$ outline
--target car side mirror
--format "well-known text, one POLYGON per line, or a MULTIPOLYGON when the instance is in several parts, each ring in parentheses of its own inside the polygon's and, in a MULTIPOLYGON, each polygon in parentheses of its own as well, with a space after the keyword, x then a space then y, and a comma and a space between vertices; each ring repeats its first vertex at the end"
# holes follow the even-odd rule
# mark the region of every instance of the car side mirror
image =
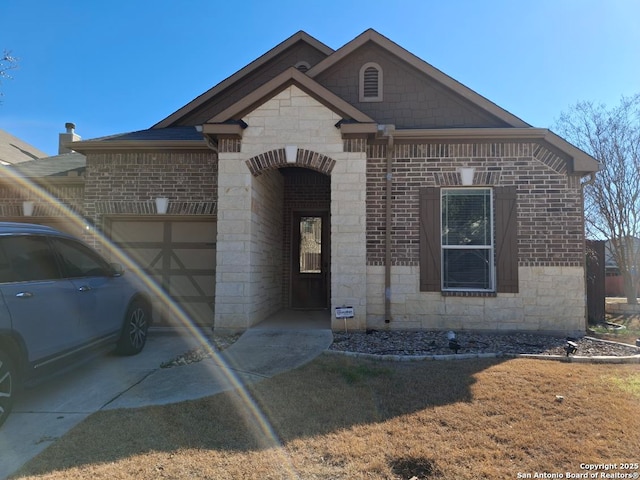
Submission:
POLYGON ((122 265, 118 263, 111 263, 112 273, 114 277, 118 277, 124 275, 124 269, 122 265))

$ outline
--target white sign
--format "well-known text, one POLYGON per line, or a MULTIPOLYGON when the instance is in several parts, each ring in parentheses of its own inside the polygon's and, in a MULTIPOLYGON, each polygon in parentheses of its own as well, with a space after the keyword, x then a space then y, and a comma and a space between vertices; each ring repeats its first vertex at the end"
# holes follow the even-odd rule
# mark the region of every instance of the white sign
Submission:
POLYGON ((339 319, 354 318, 354 311, 353 307, 349 306, 345 306, 341 307, 336 307, 335 311, 336 313, 336 318, 339 319))

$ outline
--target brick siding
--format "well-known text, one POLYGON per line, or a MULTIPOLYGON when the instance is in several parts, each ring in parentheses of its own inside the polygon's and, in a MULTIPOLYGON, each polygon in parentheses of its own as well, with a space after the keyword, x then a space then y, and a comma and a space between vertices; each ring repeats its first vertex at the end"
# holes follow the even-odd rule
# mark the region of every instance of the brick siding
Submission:
POLYGON ((183 214, 214 214, 217 197, 217 155, 212 151, 179 152, 164 151, 113 153, 97 153, 87 155, 85 194, 85 213, 98 224, 103 214, 150 214, 155 212, 153 202, 156 197, 170 197, 170 213, 183 214))
MULTIPOLYGON (((458 186, 457 167, 468 166, 476 168, 474 182, 478 185, 501 186, 516 185, 518 197, 518 212, 519 266, 582 266, 584 261, 583 249, 582 196, 578 178, 567 175, 566 160, 540 145, 533 143, 507 143, 503 144, 426 144, 396 145, 393 157, 393 179, 392 256, 394 265, 417 265, 419 257, 419 232, 418 189, 423 186, 458 186)), ((384 265, 386 181, 386 145, 371 145, 368 150, 367 181, 367 265, 384 265)))
POLYGON ((65 178, 62 182, 54 180, 44 188, 34 185, 33 188, 14 184, 0 184, 0 217, 17 217, 23 215, 22 204, 23 200, 30 200, 34 202, 34 216, 42 216, 59 217, 67 215, 65 211, 59 207, 63 205, 79 215, 83 215, 84 184, 81 178, 69 181, 65 178))

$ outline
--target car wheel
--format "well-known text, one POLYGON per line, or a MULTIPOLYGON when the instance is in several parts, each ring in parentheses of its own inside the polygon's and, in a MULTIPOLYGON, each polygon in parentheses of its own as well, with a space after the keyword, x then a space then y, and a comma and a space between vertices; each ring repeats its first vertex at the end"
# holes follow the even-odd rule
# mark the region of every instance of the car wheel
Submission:
POLYGON ((135 300, 129 307, 125 316, 122 332, 117 347, 118 353, 122 355, 134 355, 140 352, 143 348, 146 342, 147 334, 151 317, 150 309, 146 302, 139 300, 135 300))
POLYGON ((0 351, 0 426, 3 424, 10 413, 12 409, 16 390, 16 371, 8 354, 1 350, 0 351))

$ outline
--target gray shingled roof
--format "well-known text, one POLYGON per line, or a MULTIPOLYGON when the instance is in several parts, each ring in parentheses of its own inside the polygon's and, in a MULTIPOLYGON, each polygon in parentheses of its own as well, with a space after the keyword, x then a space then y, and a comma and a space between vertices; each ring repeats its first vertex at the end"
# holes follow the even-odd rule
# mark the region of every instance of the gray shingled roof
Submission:
POLYGON ((177 127, 150 129, 137 131, 90 139, 90 141, 102 141, 106 142, 113 141, 158 141, 175 140, 198 141, 203 141, 202 133, 198 132, 194 126, 183 126, 177 127))
POLYGON ((46 153, 38 149, 14 136, 3 130, 0 130, 0 165, 11 165, 33 160, 48 156, 46 153))

